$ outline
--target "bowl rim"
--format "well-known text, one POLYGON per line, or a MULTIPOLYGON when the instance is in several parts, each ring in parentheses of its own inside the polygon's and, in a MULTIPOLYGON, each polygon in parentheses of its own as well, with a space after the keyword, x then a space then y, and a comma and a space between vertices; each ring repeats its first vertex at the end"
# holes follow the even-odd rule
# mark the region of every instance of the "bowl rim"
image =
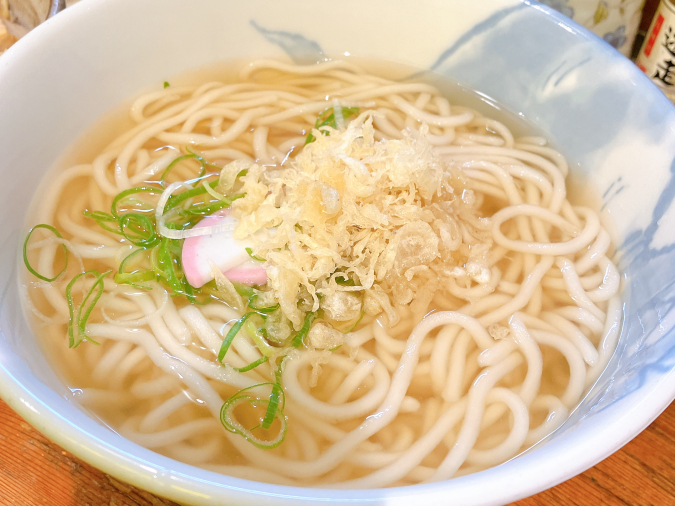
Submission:
MULTIPOLYGON (((482 500, 471 504, 494 505, 517 500, 556 485, 590 468, 630 441, 664 411, 675 397, 675 370, 671 369, 656 380, 652 378, 647 396, 641 390, 641 399, 627 412, 621 409, 630 395, 596 416, 606 424, 607 430, 602 434, 586 434, 583 425, 575 430, 587 437, 593 436, 593 449, 559 447, 555 456, 537 457, 547 461, 523 484, 514 484, 512 479, 515 474, 528 472, 533 454, 526 454, 511 462, 508 472, 499 466, 471 475, 443 482, 394 488, 343 491, 272 485, 221 475, 169 459, 137 445, 139 454, 155 455, 149 468, 142 455, 131 455, 63 417, 53 407, 53 402, 68 402, 46 386, 32 389, 14 375, 19 371, 6 367, 0 359, 0 395, 13 410, 52 441, 89 464, 119 479, 159 495, 196 504, 214 504, 235 499, 250 503, 263 498, 268 502, 293 504, 300 500, 342 503, 359 501, 404 504, 411 498, 447 499, 447 489, 469 489, 490 473, 495 485, 507 486, 496 495, 488 491, 482 500), (167 487, 172 481, 194 486, 192 491, 176 486, 167 487), (220 497, 210 498, 209 493, 220 493, 220 497), (174 463, 178 471, 164 465, 174 463), (189 473, 193 469, 202 477, 189 473), (159 476, 156 468, 162 468, 159 476)), ((14 61, 35 50, 73 23, 102 7, 107 0, 88 0, 72 6, 32 31, 5 53, 0 61, 0 74, 10 71, 14 61)), ((515 0, 519 4, 553 17, 558 25, 584 39, 609 46, 605 41, 548 7, 531 0, 515 0)), ((649 82, 636 66, 631 72, 649 82)), ((0 332, 0 354, 4 337, 0 332)), ((630 62, 617 52, 615 57, 630 62)), ((648 93, 660 93, 655 86, 648 93)), ((546 445, 557 445, 556 440, 546 445)))

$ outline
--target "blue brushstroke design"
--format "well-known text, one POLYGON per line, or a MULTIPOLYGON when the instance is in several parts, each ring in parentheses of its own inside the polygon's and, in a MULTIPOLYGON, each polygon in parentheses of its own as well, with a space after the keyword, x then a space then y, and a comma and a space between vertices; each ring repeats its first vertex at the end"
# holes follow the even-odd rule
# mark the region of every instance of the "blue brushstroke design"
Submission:
POLYGON ((657 251, 653 250, 649 247, 659 227, 659 222, 675 199, 675 159, 673 159, 670 168, 670 177, 663 190, 652 213, 652 219, 648 227, 644 230, 639 230, 629 235, 625 240, 621 247, 631 254, 631 266, 637 266, 655 258, 661 255, 663 251, 657 251))
MULTIPOLYGON (((614 84, 631 73, 619 56, 600 58, 601 52, 592 50, 590 33, 580 38, 574 23, 536 3, 525 0, 521 5, 497 12, 464 34, 451 46, 442 52, 429 69, 453 79, 458 79, 505 104, 520 104, 527 117, 536 124, 545 125, 544 131, 561 145, 570 147, 572 160, 581 161, 599 149, 612 143, 618 134, 629 125, 650 134, 655 143, 668 139, 668 126, 675 125, 675 115, 664 114, 665 100, 654 100, 637 112, 616 106, 633 98, 633 87, 614 84), (551 14, 546 23, 530 9, 522 10, 526 5, 551 14), (561 85, 571 76, 578 81, 572 94, 561 85), (603 80, 595 84, 594 76, 604 73, 616 76, 616 81, 603 80), (565 31, 552 30, 548 23, 569 26, 565 31)), ((612 406, 621 399, 639 390, 675 367, 675 332, 667 327, 664 319, 675 307, 675 243, 659 250, 650 247, 661 220, 675 200, 675 159, 670 169, 670 179, 661 190, 649 224, 629 234, 617 249, 621 254, 620 269, 629 275, 625 294, 625 319, 616 352, 592 392, 553 437, 571 430, 581 421, 612 406)), ((620 194, 631 191, 618 177, 603 194, 604 207, 620 194)), ((637 82, 644 77, 636 73, 630 79, 637 82)), ((654 170, 668 171, 667 167, 654 167, 654 170)), ((581 164, 586 171, 592 166, 581 164)), ((645 211, 636 209, 636 215, 645 211)))
POLYGON ((257 24, 255 20, 250 21, 251 26, 264 36, 267 41, 280 47, 296 64, 305 65, 317 63, 326 60, 324 53, 320 45, 316 41, 306 38, 303 34, 280 30, 273 30, 265 28, 257 24))
MULTIPOLYGON (((612 183, 602 196, 602 205, 600 210, 603 211, 609 206, 616 196, 622 193, 626 186, 620 183, 622 179, 620 176, 616 181, 612 183)), ((617 249, 622 252, 623 245, 617 249)))
MULTIPOLYGON (((675 157, 670 165, 670 178, 659 197, 648 226, 629 235, 617 249, 622 252, 621 267, 628 274, 629 286, 625 295, 624 318, 620 339, 615 353, 602 376, 598 381, 594 393, 589 396, 552 437, 557 437, 573 428, 583 420, 610 407, 620 400, 642 388, 656 377, 662 376, 675 369, 675 334, 672 328, 664 327, 665 318, 675 310, 675 243, 659 249, 650 246, 659 228, 659 222, 675 200, 675 157)), ((610 196, 609 201, 626 188, 622 185, 610 196)), ((620 177, 615 183, 622 182, 620 177)))
POLYGON ((602 195, 602 199, 605 199, 610 193, 610 192, 614 187, 616 185, 622 181, 622 177, 620 175, 616 180, 612 182, 602 195))
POLYGON ((477 36, 491 29, 501 22, 506 18, 517 11, 527 8, 527 4, 521 4, 496 12, 464 33, 454 44, 444 51, 441 54, 434 63, 430 66, 429 70, 437 70, 441 65, 464 45, 477 36))
MULTIPOLYGON (((544 88, 548 86, 551 80, 554 79, 558 72, 562 71, 567 63, 564 59, 550 74, 546 79, 544 82, 543 86, 544 88)), ((557 86, 558 82, 557 80, 554 86, 557 86)), ((562 74, 565 75, 567 74, 562 74)))
MULTIPOLYGON (((569 75, 573 72, 578 70, 579 68, 592 60, 589 56, 588 58, 576 63, 564 72, 562 74, 559 78, 555 81, 553 86, 555 87, 559 86, 562 81, 569 75)), ((567 65, 567 61, 563 61, 563 65, 567 65)))

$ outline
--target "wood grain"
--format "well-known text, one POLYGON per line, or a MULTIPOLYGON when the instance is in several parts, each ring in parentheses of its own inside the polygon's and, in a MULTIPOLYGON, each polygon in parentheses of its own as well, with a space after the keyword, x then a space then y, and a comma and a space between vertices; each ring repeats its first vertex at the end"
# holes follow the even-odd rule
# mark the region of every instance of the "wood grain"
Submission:
MULTIPOLYGON (((0 400, 0 506, 178 506, 174 502, 164 499, 121 482, 83 462, 51 442, 25 422, 0 400)), ((516 506, 596 506, 600 505, 653 506, 675 505, 675 404, 672 404, 650 427, 621 450, 586 472, 554 488, 518 502, 516 506)))

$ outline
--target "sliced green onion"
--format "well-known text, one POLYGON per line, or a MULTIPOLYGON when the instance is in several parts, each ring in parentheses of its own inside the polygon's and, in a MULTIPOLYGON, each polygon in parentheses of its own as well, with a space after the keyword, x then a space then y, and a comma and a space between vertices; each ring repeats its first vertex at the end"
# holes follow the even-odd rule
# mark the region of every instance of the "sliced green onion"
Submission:
MULTIPOLYGON (((153 271, 160 277, 163 273, 162 267, 160 266, 158 258, 159 247, 155 247, 150 250, 150 264, 153 271)), ((161 240, 160 243, 161 245, 161 240)))
POLYGON ((272 387, 272 390, 265 415, 261 425, 263 429, 269 429, 275 418, 279 407, 280 399, 283 393, 283 390, 281 386, 281 369, 283 361, 282 357, 275 373, 275 382, 272 387))
POLYGON ((256 295, 250 300, 248 305, 250 309, 254 310, 255 312, 265 314, 269 314, 275 311, 280 307, 279 303, 269 306, 259 307, 255 305, 255 301, 258 296, 256 295))
MULTIPOLYGON (((254 406, 269 406, 270 401, 261 399, 253 398, 245 392, 248 390, 268 384, 272 384, 274 389, 275 384, 269 383, 262 383, 241 390, 226 400, 221 408, 220 416, 221 422, 225 429, 233 433, 240 435, 257 447, 263 449, 271 449, 280 445, 285 438, 287 430, 287 421, 282 409, 275 408, 273 416, 279 419, 281 426, 278 434, 274 439, 269 441, 261 440, 251 432, 259 426, 248 429, 244 428, 239 422, 234 419, 233 414, 234 409, 239 405, 246 402, 254 406)), ((281 394, 283 397, 283 390, 281 394)))
POLYGON ((337 276, 336 275, 335 280, 338 285, 345 286, 356 286, 356 284, 354 280, 350 278, 348 278, 346 274, 343 276, 337 276))
MULTIPOLYGON (((164 208, 164 214, 177 206, 186 200, 190 198, 202 195, 206 193, 204 186, 199 186, 199 187, 191 189, 175 195, 170 196, 164 208)), ((211 187, 211 188, 215 188, 219 183, 217 180, 212 182, 208 183, 211 187)))
POLYGON ((161 241, 156 253, 157 266, 159 274, 173 290, 175 292, 182 290, 182 286, 175 273, 174 261, 168 248, 168 243, 169 239, 163 238, 161 241))
MULTIPOLYGON (((223 409, 228 405, 240 398, 245 397, 251 398, 247 392, 247 391, 267 385, 273 385, 273 382, 262 382, 242 389, 238 391, 226 400, 221 408, 221 421, 226 429, 230 432, 237 432, 231 428, 229 423, 224 423, 222 417, 223 413, 223 409)), ((263 402, 267 402, 267 400, 263 400, 263 402)))
MULTIPOLYGON (((192 151, 188 148, 186 148, 189 154, 181 156, 172 161, 163 173, 160 179, 160 183, 162 186, 165 182, 165 179, 174 167, 180 162, 184 160, 190 159, 194 159, 200 163, 201 169, 199 174, 198 179, 204 177, 206 173, 206 168, 209 167, 222 171, 222 167, 220 167, 207 161, 205 158, 192 151)), ((211 186, 212 189, 216 186, 211 186)))
POLYGON ((147 290, 153 289, 151 287, 138 284, 138 283, 146 281, 152 281, 157 277, 153 271, 146 270, 144 271, 140 271, 133 273, 117 273, 114 277, 114 281, 119 284, 127 284, 136 288, 147 290))
POLYGON ((271 306, 267 306, 259 307, 255 303, 259 296, 260 292, 249 286, 240 283, 234 282, 232 284, 237 292, 242 296, 248 298, 248 305, 250 309, 263 315, 271 313, 278 309, 280 307, 279 303, 275 304, 271 306))
POLYGON ((226 335, 222 343, 218 356, 218 361, 222 362, 233 340, 244 324, 246 320, 257 313, 253 312, 249 312, 242 316, 230 329, 226 335))
POLYGON ((245 323, 244 328, 252 339, 260 352, 266 357, 270 357, 278 353, 279 349, 270 345, 266 340, 265 329, 260 329, 250 320, 245 323))
POLYGON ((248 307, 257 313, 258 313, 264 316, 265 315, 270 314, 277 310, 280 306, 279 303, 276 304, 272 306, 258 307, 255 305, 250 303, 248 307))
POLYGON ((214 300, 207 294, 207 298, 203 299, 198 299, 197 296, 202 294, 201 290, 197 291, 201 293, 195 293, 195 288, 191 286, 183 274, 182 284, 183 282, 183 292, 188 299, 191 304, 200 305, 205 305, 210 303, 214 300))
POLYGON ((344 331, 345 334, 353 331, 358 325, 361 322, 365 315, 365 309, 362 309, 361 313, 358 319, 354 324, 353 326, 349 328, 345 333, 344 331))
POLYGON ((116 196, 114 198, 111 205, 111 213, 114 218, 118 219, 120 218, 117 207, 119 202, 130 195, 141 193, 161 194, 163 189, 149 186, 139 186, 141 187, 136 187, 123 191, 116 196))
POLYGON ((249 299, 254 296, 257 295, 255 289, 247 285, 242 284, 237 282, 232 282, 232 284, 239 295, 243 296, 249 299))
POLYGON ((315 312, 310 312, 306 315, 303 326, 297 334, 293 337, 292 346, 297 349, 303 342, 305 338, 308 334, 312 324, 317 316, 315 312))
POLYGON ((170 84, 168 81, 164 81, 163 87, 166 88, 167 88, 171 85, 170 84))
MULTIPOLYGON (((329 126, 337 130, 337 125, 334 113, 333 107, 330 107, 319 114, 315 124, 314 129, 319 130, 323 127, 329 126)), ((358 107, 341 107, 342 115, 345 120, 357 116, 360 111, 358 107)), ((310 132, 305 142, 306 145, 316 140, 312 133, 310 132)), ((323 135, 328 135, 328 131, 322 131, 323 135)))
POLYGON ((90 270, 75 276, 69 283, 66 288, 65 293, 68 306, 70 319, 68 327, 69 345, 70 348, 76 348, 86 337, 86 323, 97 302, 100 298, 104 290, 103 278, 113 271, 104 272, 102 274, 95 270, 90 270), (72 289, 75 283, 82 277, 88 275, 92 275, 96 277, 93 284, 85 295, 81 303, 76 310, 72 295, 72 289))
POLYGON ((83 213, 84 216, 95 220, 99 226, 105 230, 118 234, 122 234, 119 223, 118 219, 110 214, 100 211, 92 211, 85 210, 83 213), (105 223, 113 223, 117 225, 116 228, 112 228, 105 223))
POLYGON ((127 284, 136 288, 150 290, 151 287, 136 284, 145 281, 150 281, 155 279, 157 274, 152 270, 138 270, 131 272, 124 272, 127 262, 133 257, 148 250, 142 248, 134 251, 121 261, 118 272, 114 276, 114 281, 119 284, 127 284))
POLYGON ((179 211, 179 216, 188 217, 198 215, 207 216, 221 209, 229 207, 232 203, 232 202, 245 196, 245 194, 236 194, 224 200, 220 200, 216 202, 202 205, 198 205, 192 206, 184 210, 179 211))
POLYGON ((203 176, 202 172, 206 173, 205 172, 205 164, 202 159, 192 152, 191 154, 183 155, 178 157, 171 162, 164 171, 159 181, 163 185, 166 178, 176 165, 182 161, 189 159, 196 159, 200 164, 201 168, 199 177, 203 176))
POLYGON ((119 268, 119 273, 123 273, 123 270, 126 266, 127 262, 129 262, 131 258, 137 255, 146 251, 148 250, 141 248, 132 252, 121 261, 119 268))
POLYGON ((221 201, 228 201, 228 197, 216 191, 204 180, 202 182, 202 186, 205 188, 206 192, 214 198, 221 201))
POLYGON ((259 359, 243 367, 239 368, 234 368, 233 366, 233 369, 240 373, 247 372, 257 367, 262 364, 268 362, 269 358, 270 357, 264 356, 259 359))
POLYGON ((174 240, 177 244, 178 240, 163 238, 158 251, 158 258, 161 264, 164 268, 165 279, 167 280, 168 284, 174 291, 177 295, 183 293, 184 285, 180 278, 180 271, 178 267, 178 262, 175 256, 175 247, 174 240))
POLYGON ((157 248, 156 263, 157 273, 173 291, 175 295, 183 293, 184 286, 179 276, 177 266, 177 262, 174 257, 172 249, 174 239, 162 238, 157 248))
POLYGON ((119 221, 123 237, 136 246, 144 248, 149 248, 154 246, 159 243, 160 238, 156 232, 151 219, 147 216, 137 213, 127 213, 122 216, 119 221))
POLYGON ((38 278, 44 281, 52 282, 59 278, 66 270, 68 266, 68 251, 65 244, 61 244, 65 255, 64 266, 60 272, 53 277, 49 278, 38 273, 31 265, 28 259, 28 243, 33 232, 37 229, 44 229, 53 233, 57 238, 62 239, 63 238, 59 231, 53 226, 46 224, 39 224, 31 228, 27 235, 23 245, 23 259, 27 269, 38 278))
POLYGON ((160 281, 172 290, 171 296, 185 295, 191 303, 201 305, 209 303, 212 299, 201 300, 196 297, 199 295, 204 295, 204 293, 192 287, 187 281, 181 267, 180 257, 182 248, 180 240, 170 239, 163 237, 159 242, 158 246, 151 249, 150 254, 150 263, 152 267, 152 271, 158 276, 160 281))
POLYGON ((253 254, 253 252, 252 248, 248 247, 246 247, 245 250, 252 259, 262 262, 264 262, 267 260, 263 258, 253 254))

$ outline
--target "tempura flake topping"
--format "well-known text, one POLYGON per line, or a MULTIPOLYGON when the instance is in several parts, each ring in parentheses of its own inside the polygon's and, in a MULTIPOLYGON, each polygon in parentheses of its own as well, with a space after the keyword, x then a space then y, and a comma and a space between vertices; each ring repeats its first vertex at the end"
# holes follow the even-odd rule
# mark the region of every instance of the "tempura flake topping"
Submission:
POLYGON ((274 292, 284 314, 298 330, 302 325, 304 312, 322 309, 333 321, 351 320, 362 308, 371 316, 385 311, 392 323, 397 319, 391 305, 410 305, 414 312, 426 309, 444 277, 489 277, 486 256, 490 246, 488 219, 478 218, 477 207, 462 177, 460 168, 443 163, 434 153, 427 137, 428 128, 405 131, 401 140, 375 140, 371 112, 364 112, 341 131, 327 127, 330 135, 315 135, 316 140, 306 146, 285 168, 269 171, 251 162, 233 161, 237 168, 225 166, 223 176, 243 170, 242 163, 248 163, 246 176, 242 177, 244 197, 232 204, 233 214, 239 221, 233 236, 238 239, 253 238, 255 255, 266 259, 269 286, 274 292), (255 233, 263 229, 271 230, 270 234, 255 233))

